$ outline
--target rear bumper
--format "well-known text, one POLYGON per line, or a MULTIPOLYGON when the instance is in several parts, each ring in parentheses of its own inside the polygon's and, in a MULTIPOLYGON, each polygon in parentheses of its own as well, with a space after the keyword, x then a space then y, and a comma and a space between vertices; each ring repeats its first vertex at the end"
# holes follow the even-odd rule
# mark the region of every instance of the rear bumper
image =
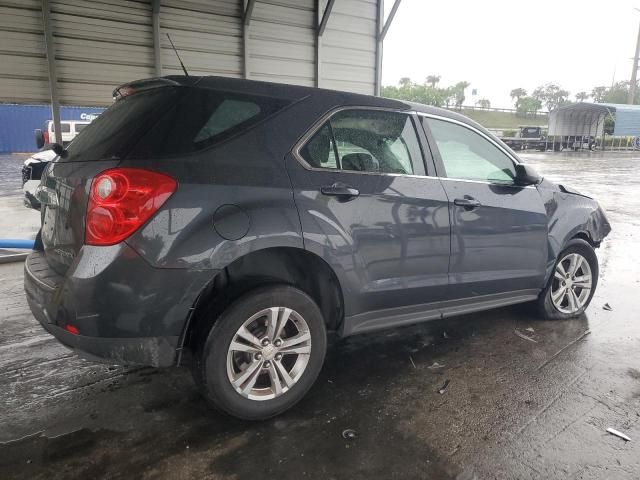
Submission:
MULTIPOLYGON (((58 326, 47 323, 40 318, 38 318, 43 328, 65 346, 71 349, 81 357, 86 359, 103 363, 122 365, 144 365, 158 367, 166 367, 174 364, 178 337, 111 338, 92 337, 73 334, 58 326)), ((41 309, 41 305, 34 305, 29 298, 29 304, 33 312, 41 309)))
POLYGON ((83 247, 73 265, 63 277, 49 267, 44 252, 32 252, 25 262, 24 286, 29 306, 34 316, 43 327, 63 344, 87 358, 113 364, 164 367, 174 365, 177 351, 188 313, 198 294, 212 275, 211 271, 193 271, 177 269, 153 269, 124 243, 111 247, 83 247), (69 325, 78 330, 78 334, 65 330, 69 325))

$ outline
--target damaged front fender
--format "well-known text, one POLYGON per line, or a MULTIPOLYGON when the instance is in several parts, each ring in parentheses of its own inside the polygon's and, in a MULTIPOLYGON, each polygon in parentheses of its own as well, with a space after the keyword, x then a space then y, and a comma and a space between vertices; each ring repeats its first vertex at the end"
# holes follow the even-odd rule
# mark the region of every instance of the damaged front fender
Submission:
POLYGON ((595 200, 568 188, 557 185, 544 179, 537 187, 544 203, 548 219, 548 256, 546 269, 545 284, 551 274, 559 255, 569 241, 574 238, 583 238, 597 248, 605 237, 610 233, 611 227, 603 210, 595 200))

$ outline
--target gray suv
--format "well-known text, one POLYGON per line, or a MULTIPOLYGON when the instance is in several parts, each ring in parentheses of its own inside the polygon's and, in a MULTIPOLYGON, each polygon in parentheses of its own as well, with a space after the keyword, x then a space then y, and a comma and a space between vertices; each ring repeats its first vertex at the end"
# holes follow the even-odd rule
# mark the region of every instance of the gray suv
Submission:
POLYGON ((599 277, 595 249, 611 229, 596 201, 540 177, 499 140, 477 124, 457 114, 417 104, 336 91, 225 78, 173 76, 133 82, 115 89, 115 103, 86 129, 46 167, 38 192, 42 223, 35 249, 25 262, 25 288, 32 313, 47 331, 82 355, 113 363, 165 367, 189 363, 201 392, 224 412, 246 419, 262 419, 281 413, 301 399, 316 379, 325 357, 327 330, 345 336, 524 302, 536 303, 543 317, 560 320, 582 314, 591 299, 599 277))

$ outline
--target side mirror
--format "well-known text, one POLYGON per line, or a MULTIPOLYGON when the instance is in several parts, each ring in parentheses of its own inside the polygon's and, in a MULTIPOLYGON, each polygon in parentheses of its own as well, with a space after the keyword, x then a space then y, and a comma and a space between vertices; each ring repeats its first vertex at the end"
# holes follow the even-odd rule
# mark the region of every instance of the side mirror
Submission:
POLYGON ((63 146, 57 143, 50 144, 50 148, 54 153, 62 158, 66 157, 67 152, 66 151, 63 146))
POLYGON ((40 149, 45 145, 44 135, 41 129, 35 129, 34 132, 35 136, 35 140, 37 148, 40 149))
POLYGON ((516 172, 516 176, 514 180, 515 184, 521 186, 535 185, 541 182, 542 178, 535 170, 534 168, 526 164, 519 163, 515 165, 516 172))

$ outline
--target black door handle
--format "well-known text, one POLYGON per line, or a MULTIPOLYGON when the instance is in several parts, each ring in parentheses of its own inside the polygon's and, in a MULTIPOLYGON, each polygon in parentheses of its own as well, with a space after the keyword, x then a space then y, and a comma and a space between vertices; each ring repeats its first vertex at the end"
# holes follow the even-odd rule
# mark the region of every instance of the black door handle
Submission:
POLYGON ((469 196, 465 196, 464 198, 456 198, 454 201, 454 205, 463 207, 466 210, 473 210, 482 205, 479 201, 474 198, 469 196))
POLYGON ((344 184, 340 182, 337 182, 329 186, 325 186, 321 187, 321 193, 325 195, 342 197, 346 199, 359 196, 359 190, 348 185, 344 184))

